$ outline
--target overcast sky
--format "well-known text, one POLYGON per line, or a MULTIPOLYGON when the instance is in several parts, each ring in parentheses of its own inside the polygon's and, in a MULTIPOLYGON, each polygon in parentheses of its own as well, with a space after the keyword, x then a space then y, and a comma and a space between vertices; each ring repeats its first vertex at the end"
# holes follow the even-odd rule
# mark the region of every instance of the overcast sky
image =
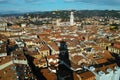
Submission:
POLYGON ((105 9, 114 10, 120 10, 120 0, 0 0, 0 11, 19 11, 23 12, 34 11, 44 11, 59 10, 64 10, 71 9, 82 10, 86 9, 91 10, 99 9, 100 10, 107 10, 105 9))

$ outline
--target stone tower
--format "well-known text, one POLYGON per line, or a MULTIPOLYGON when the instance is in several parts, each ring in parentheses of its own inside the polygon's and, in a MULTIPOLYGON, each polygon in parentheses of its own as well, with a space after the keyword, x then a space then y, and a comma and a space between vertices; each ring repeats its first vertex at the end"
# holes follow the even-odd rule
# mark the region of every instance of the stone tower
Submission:
POLYGON ((75 13, 71 12, 70 17, 70 25, 73 26, 74 24, 74 14, 75 13))

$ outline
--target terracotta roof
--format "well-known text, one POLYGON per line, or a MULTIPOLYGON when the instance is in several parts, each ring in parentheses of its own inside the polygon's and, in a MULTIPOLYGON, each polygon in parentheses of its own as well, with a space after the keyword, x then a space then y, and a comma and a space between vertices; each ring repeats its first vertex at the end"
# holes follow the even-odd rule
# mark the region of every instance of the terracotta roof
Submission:
POLYGON ((51 55, 47 56, 47 59, 52 59, 50 58, 54 59, 58 59, 59 55, 51 55))
POLYGON ((48 46, 47 45, 43 45, 43 46, 39 48, 41 52, 42 51, 49 50, 48 46))
POLYGON ((55 42, 52 42, 48 43, 55 51, 59 51, 59 48, 55 42))
POLYGON ((23 53, 22 50, 18 50, 20 49, 13 51, 12 54, 13 56, 12 57, 16 59, 22 60, 26 60, 26 58, 23 53))
POLYGON ((120 49, 120 42, 114 42, 114 45, 112 45, 116 48, 120 49))
POLYGON ((41 72, 46 79, 47 80, 57 80, 57 75, 53 73, 52 73, 47 69, 42 69, 41 72))
POLYGON ((0 60, 0 65, 4 64, 12 60, 11 56, 4 56, 6 57, 1 57, 0 60))
POLYGON ((72 61, 77 64, 80 60, 85 59, 81 56, 75 55, 76 56, 72 57, 72 61))
POLYGON ((37 64, 42 65, 46 63, 46 59, 42 58, 40 59, 34 59, 33 63, 35 64, 33 65, 39 65, 37 64))
POLYGON ((104 38, 100 38, 96 40, 98 41, 96 42, 103 43, 110 43, 108 39, 104 38))
POLYGON ((16 71, 15 70, 11 70, 12 67, 14 67, 14 65, 11 65, 2 70, 0 70, 0 80, 16 80, 16 76, 15 75, 16 71))
POLYGON ((116 63, 112 63, 114 64, 111 64, 101 67, 95 69, 96 72, 101 71, 105 72, 106 74, 107 72, 108 67, 109 68, 113 70, 114 70, 114 67, 118 65, 116 63))
POLYGON ((104 58, 99 58, 101 59, 96 59, 97 64, 100 64, 108 62, 108 60, 104 58))
POLYGON ((4 44, 2 45, 0 45, 0 53, 6 53, 6 45, 4 44))
POLYGON ((113 59, 113 57, 110 53, 109 51, 105 50, 104 53, 100 53, 103 54, 106 59, 113 59))
POLYGON ((23 39, 24 42, 32 42, 32 39, 23 39))
POLYGON ((88 79, 92 80, 95 79, 95 75, 91 72, 89 71, 85 71, 87 72, 80 73, 79 76, 80 76, 82 80, 90 80, 88 79), (94 79, 91 79, 92 78, 94 79))

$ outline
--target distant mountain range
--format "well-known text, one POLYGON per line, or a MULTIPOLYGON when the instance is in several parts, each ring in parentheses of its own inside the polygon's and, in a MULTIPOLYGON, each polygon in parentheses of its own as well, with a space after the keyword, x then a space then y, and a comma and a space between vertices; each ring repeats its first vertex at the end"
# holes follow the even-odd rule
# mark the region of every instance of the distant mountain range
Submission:
POLYGON ((14 16, 18 15, 25 14, 25 12, 15 11, 0 11, 0 16, 14 16))
POLYGON ((19 11, 0 11, 0 14, 12 14, 21 13, 19 11))
POLYGON ((120 10, 59 10, 60 11, 42 11, 28 12, 13 11, 0 11, 0 16, 17 16, 29 13, 30 15, 34 17, 34 16, 39 15, 41 17, 56 17, 54 16, 58 17, 56 16, 63 17, 67 17, 68 16, 69 17, 68 13, 69 15, 70 13, 70 11, 71 11, 75 12, 75 16, 80 17, 88 17, 97 16, 101 16, 106 17, 107 16, 112 17, 116 17, 120 18, 120 10))

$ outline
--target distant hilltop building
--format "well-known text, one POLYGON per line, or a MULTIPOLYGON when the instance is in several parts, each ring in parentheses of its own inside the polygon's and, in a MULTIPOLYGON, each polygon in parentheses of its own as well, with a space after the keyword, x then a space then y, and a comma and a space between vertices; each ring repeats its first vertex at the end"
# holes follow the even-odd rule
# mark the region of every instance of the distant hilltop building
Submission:
POLYGON ((57 19, 56 21, 56 25, 59 26, 74 26, 75 25, 74 18, 74 12, 71 12, 70 15, 70 21, 65 22, 61 22, 61 19, 57 19))

